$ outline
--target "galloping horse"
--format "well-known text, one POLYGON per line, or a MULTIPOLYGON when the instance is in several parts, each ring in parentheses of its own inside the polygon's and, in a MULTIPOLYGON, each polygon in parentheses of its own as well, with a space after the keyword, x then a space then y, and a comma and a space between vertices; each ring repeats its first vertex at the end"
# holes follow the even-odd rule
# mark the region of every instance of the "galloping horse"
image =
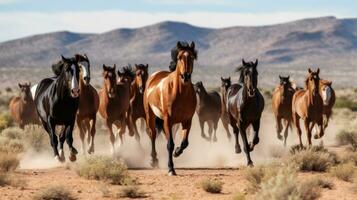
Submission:
POLYGON ((250 153, 259 142, 259 138, 260 120, 262 112, 264 109, 264 99, 257 87, 258 81, 258 74, 257 70, 258 60, 255 62, 245 62, 243 58, 242 62, 242 66, 238 67, 236 71, 240 72, 240 76, 239 80, 240 84, 235 84, 229 87, 227 91, 227 108, 230 118, 230 123, 233 128, 236 143, 235 148, 236 153, 240 153, 241 150, 238 139, 239 131, 240 133, 243 141, 244 149, 247 159, 247 165, 253 165, 250 155, 250 153), (253 125, 254 134, 253 143, 248 143, 246 131, 249 125, 253 125))
POLYGON ((85 145, 84 138, 85 140, 85 135, 87 132, 87 143, 90 145, 87 151, 89 154, 94 153, 94 138, 96 131, 96 115, 98 111, 99 105, 99 98, 98 94, 96 90, 90 83, 90 63, 88 57, 84 54, 85 55, 76 54, 75 57, 78 64, 82 69, 80 74, 79 85, 80 90, 79 101, 79 106, 76 121, 80 134, 81 141, 82 145, 82 153, 86 152, 85 151, 85 145))
POLYGON ((304 120, 305 129, 307 134, 307 139, 310 146, 312 145, 311 140, 311 132, 315 123, 319 126, 319 133, 314 135, 315 139, 321 138, 324 134, 323 121, 323 102, 322 98, 320 94, 320 81, 319 74, 320 70, 318 67, 317 71, 312 71, 309 67, 308 71, 308 75, 305 81, 305 89, 296 91, 293 97, 292 106, 292 115, 294 123, 296 127, 299 138, 300 146, 303 147, 301 137, 300 118, 304 120))
POLYGON ((228 139, 231 140, 231 134, 229 128, 229 124, 230 124, 229 120, 229 116, 226 105, 226 92, 229 86, 230 88, 231 84, 231 79, 230 77, 226 78, 221 77, 221 85, 220 89, 221 95, 221 118, 222 124, 227 134, 228 139))
POLYGON ((323 114, 325 117, 324 122, 323 120, 324 129, 326 129, 328 125, 329 120, 332 114, 332 109, 335 103, 336 99, 335 92, 333 88, 332 87, 332 82, 330 81, 321 79, 320 82, 320 90, 323 102, 323 114))
POLYGON ((51 142, 55 157, 58 161, 64 162, 65 158, 63 150, 63 144, 65 139, 69 147, 70 153, 69 159, 74 162, 76 159, 77 150, 73 146, 73 138, 72 134, 76 115, 78 110, 79 96, 80 92, 78 80, 79 78, 79 67, 75 58, 65 58, 62 56, 63 65, 57 65, 57 69, 60 73, 58 77, 44 79, 38 84, 35 95, 35 102, 38 114, 40 118, 44 128, 50 136, 51 142), (59 135, 60 145, 60 155, 57 148, 58 142, 55 130, 57 125, 64 125, 59 135))
POLYGON ((137 129, 136 122, 139 118, 145 119, 145 112, 143 104, 143 94, 145 90, 145 86, 148 78, 148 64, 144 65, 145 64, 138 64, 140 65, 135 64, 135 73, 136 75, 131 87, 132 93, 132 95, 130 101, 129 123, 129 125, 133 131, 137 140, 140 141, 140 137, 139 133, 137 129))
POLYGON ((22 83, 24 84, 19 83, 20 92, 20 96, 13 97, 10 102, 9 105, 10 113, 14 121, 18 124, 21 129, 24 129, 25 126, 29 124, 39 124, 39 118, 36 111, 35 104, 30 91, 31 83, 22 83))
POLYGON ((152 149, 151 155, 152 157, 152 161, 151 165, 155 168, 158 164, 157 154, 155 146, 156 136, 156 125, 159 130, 163 128, 167 139, 168 161, 169 175, 176 175, 172 156, 176 157, 180 156, 188 145, 188 138, 194 113, 196 106, 196 97, 192 82, 191 81, 191 75, 193 71, 194 60, 197 59, 197 54, 194 42, 190 44, 178 42, 177 45, 178 51, 176 56, 177 58, 177 63, 176 67, 172 72, 164 71, 158 71, 151 75, 147 82, 144 94, 144 106, 146 117, 147 126, 150 130, 150 134, 152 149), (181 146, 176 148, 174 153, 174 143, 172 130, 172 126, 177 123, 181 123, 182 127, 183 135, 181 146))
POLYGON ((113 124, 117 127, 119 136, 122 144, 123 140, 122 136, 124 135, 126 125, 125 121, 127 112, 129 108, 130 98, 130 87, 131 83, 135 77, 135 74, 130 67, 124 67, 122 72, 118 71, 119 80, 117 80, 116 71, 116 64, 112 67, 103 65, 103 72, 104 84, 103 88, 99 92, 100 103, 99 108, 99 112, 104 119, 109 133, 111 145, 111 150, 114 155, 115 149, 114 150, 115 137, 112 129, 113 124))
POLYGON ((217 140, 216 131, 218 126, 218 122, 220 118, 221 114, 221 102, 219 93, 215 91, 209 92, 207 92, 203 85, 201 81, 198 81, 194 86, 194 88, 197 94, 197 98, 198 102, 197 103, 196 112, 198 116, 201 130, 201 137, 206 139, 209 141, 213 140, 212 139, 212 134, 214 131, 213 141, 216 142, 217 140), (208 123, 209 131, 209 137, 206 136, 204 132, 204 123, 206 122, 208 123))
POLYGON ((281 133, 283 129, 282 121, 283 119, 285 123, 284 138, 284 146, 286 146, 286 142, 288 135, 288 130, 289 126, 291 129, 292 115, 292 99, 295 92, 295 90, 292 86, 291 82, 290 81, 290 76, 284 77, 283 77, 279 75, 280 83, 275 89, 272 96, 272 106, 273 112, 275 116, 276 124, 277 136, 279 140, 283 140, 281 133))

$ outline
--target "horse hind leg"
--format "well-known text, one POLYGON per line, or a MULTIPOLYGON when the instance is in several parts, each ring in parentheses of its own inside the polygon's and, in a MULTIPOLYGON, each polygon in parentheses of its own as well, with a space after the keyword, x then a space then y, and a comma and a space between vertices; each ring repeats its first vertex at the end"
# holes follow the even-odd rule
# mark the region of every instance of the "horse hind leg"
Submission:
POLYGON ((239 142, 239 128, 238 128, 235 120, 231 119, 230 122, 233 129, 234 134, 235 138, 235 153, 237 154, 241 153, 241 148, 239 142))
POLYGON ((310 147, 312 145, 311 140, 311 131, 313 127, 312 125, 310 128, 310 121, 306 119, 307 120, 304 120, 305 129, 307 134, 307 140, 310 147))
POLYGON ((218 120, 214 121, 216 122, 212 122, 213 124, 214 133, 213 137, 213 141, 216 142, 217 142, 217 138, 216 133, 218 126, 218 120))
POLYGON ((297 135, 298 133, 300 147, 303 148, 303 145, 301 137, 302 133, 300 126, 300 118, 297 113, 294 113, 293 116, 293 120, 297 130, 297 135))
POLYGON ((157 132, 156 134, 155 119, 156 118, 155 116, 151 109, 149 107, 149 112, 147 117, 146 118, 147 123, 148 127, 147 127, 151 141, 151 163, 150 163, 153 168, 159 167, 158 166, 158 162, 156 148, 156 138, 157 132))
POLYGON ((291 122, 288 118, 287 120, 286 118, 285 123, 284 138, 284 147, 286 147, 288 135, 288 130, 291 125, 290 126, 291 122))
POLYGON ((228 140, 231 141, 231 137, 232 137, 230 132, 229 129, 229 124, 226 119, 221 118, 222 124, 226 132, 228 140))
MULTIPOLYGON (((213 122, 214 121, 210 120, 207 122, 208 124, 209 131, 208 129, 209 137, 209 141, 212 141, 213 127, 213 122)), ((213 137, 213 140, 215 143, 214 139, 213 137)), ((217 141, 217 138, 216 139, 217 141)))
POLYGON ((85 137, 85 129, 84 125, 85 127, 84 121, 83 119, 77 116, 76 121, 79 131, 79 135, 81 140, 81 148, 82 154, 85 154, 85 141, 84 143, 85 137))
POLYGON ((283 136, 281 134, 283 128, 282 124, 281 120, 282 122, 282 118, 280 117, 276 117, 276 123, 277 137, 279 140, 283 140, 283 136))
POLYGON ((314 135, 314 139, 318 139, 323 137, 324 133, 324 130, 323 119, 321 116, 321 118, 317 123, 319 128, 319 132, 314 135))
POLYGON ((205 121, 203 119, 199 119, 199 121, 201 132, 201 137, 207 140, 209 140, 209 138, 205 135, 204 130, 204 125, 205 121))

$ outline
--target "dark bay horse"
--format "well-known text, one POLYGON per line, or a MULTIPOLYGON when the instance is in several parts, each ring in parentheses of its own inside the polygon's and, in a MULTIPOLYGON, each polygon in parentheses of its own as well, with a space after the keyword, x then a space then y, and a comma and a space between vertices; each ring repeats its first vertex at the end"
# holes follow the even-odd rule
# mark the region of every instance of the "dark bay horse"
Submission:
POLYGON ((38 84, 35 95, 35 102, 37 111, 44 128, 48 133, 50 137, 51 143, 54 153, 56 159, 64 163, 65 159, 63 149, 63 144, 65 139, 69 147, 70 153, 69 159, 74 162, 76 159, 77 150, 73 146, 73 138, 72 134, 76 116, 78 109, 79 95, 80 93, 78 80, 80 71, 77 62, 75 58, 65 58, 62 56, 63 65, 60 65, 53 67, 60 72, 59 76, 54 78, 48 78, 44 79, 38 84), (57 148, 58 142, 56 132, 56 125, 60 125, 64 126, 59 134, 60 146, 60 155, 57 148))
POLYGON ((216 131, 218 126, 218 122, 220 118, 221 114, 221 102, 219 93, 215 91, 207 92, 203 85, 201 81, 198 81, 194 86, 195 91, 197 95, 197 103, 196 112, 198 116, 201 130, 201 137, 210 141, 212 140, 212 133, 214 133, 213 136, 213 141, 216 142, 217 140, 216 131), (204 132, 204 124, 207 122, 209 129, 208 134, 209 132, 209 137, 206 136, 204 132))
POLYGON ((135 64, 135 73, 136 75, 131 87, 131 96, 130 103, 129 122, 129 126, 131 126, 132 127, 128 130, 133 130, 135 135, 137 141, 140 141, 140 137, 139 133, 137 129, 136 121, 141 118, 141 119, 145 120, 145 112, 143 104, 143 95, 145 90, 145 86, 148 78, 148 64, 144 65, 145 64, 138 64, 140 65, 135 64))
POLYGON ((221 85, 220 89, 221 95, 221 121, 224 128, 226 132, 228 139, 231 140, 231 134, 229 128, 230 121, 229 120, 229 113, 228 113, 226 105, 227 105, 226 98, 227 94, 226 93, 227 89, 231 86, 231 79, 230 77, 226 78, 221 77, 221 85))
POLYGON ((238 139, 239 131, 243 140, 244 150, 246 154, 247 160, 248 165, 253 165, 250 155, 250 153, 259 142, 259 135, 260 123, 261 115, 264 109, 264 99, 257 87, 258 81, 258 74, 257 70, 258 60, 254 62, 246 62, 242 59, 242 65, 235 70, 240 73, 239 84, 235 84, 229 87, 227 91, 227 109, 230 116, 230 123, 233 128, 236 143, 235 148, 236 153, 240 153, 241 150, 238 139), (254 133, 253 142, 248 144, 248 141, 246 131, 249 125, 253 126, 254 133))
POLYGON ((324 135, 323 120, 323 102, 322 98, 320 94, 320 81, 319 74, 320 70, 318 67, 317 71, 312 71, 309 67, 308 71, 308 75, 305 81, 305 88, 302 90, 297 90, 293 96, 292 107, 292 115, 294 123, 296 127, 299 138, 300 146, 303 147, 303 145, 301 137, 300 118, 304 121, 305 128, 307 135, 308 144, 311 146, 312 145, 311 140, 311 131, 316 123, 319 127, 319 132, 313 136, 316 139, 320 138, 324 135))
POLYGON ((151 75, 147 82, 144 94, 144 106, 146 117, 147 126, 150 130, 149 136, 151 137, 152 152, 151 151, 152 161, 151 165, 154 167, 158 166, 158 160, 155 146, 156 136, 156 126, 159 130, 163 128, 167 139, 168 161, 169 175, 176 175, 172 156, 176 157, 180 156, 188 145, 188 138, 191 127, 192 120, 196 106, 196 97, 193 85, 191 81, 191 75, 193 71, 194 61, 197 57, 197 53, 194 42, 190 44, 179 42, 178 41, 177 46, 178 51, 176 56, 177 60, 176 68, 171 72, 165 71, 158 71, 151 75), (174 143, 172 130, 172 126, 177 123, 181 123, 183 136, 181 145, 174 150, 174 143))
POLYGON ((123 67, 122 71, 118 71, 119 78, 117 80, 116 71, 116 64, 112 67, 103 65, 103 73, 104 83, 103 87, 99 92, 100 105, 99 106, 99 112, 104 119, 109 133, 111 145, 111 149, 113 154, 115 153, 114 142, 115 144, 115 136, 113 133, 113 124, 117 127, 118 131, 118 135, 120 139, 120 145, 123 141, 122 137, 125 131, 126 123, 126 116, 129 108, 130 100, 130 90, 131 84, 134 78, 135 78, 135 74, 130 67, 123 67))
POLYGON ((82 153, 85 153, 85 144, 84 140, 87 132, 87 143, 89 144, 89 148, 87 150, 88 154, 94 153, 94 139, 96 131, 96 115, 98 111, 99 107, 99 98, 98 94, 96 90, 90 83, 90 63, 88 57, 84 54, 85 55, 76 54, 75 57, 77 62, 80 67, 81 71, 79 81, 80 94, 79 97, 79 105, 78 112, 76 117, 76 121, 80 134, 81 141, 82 145, 82 153))
POLYGON ((24 129, 25 126, 29 124, 38 124, 40 123, 39 118, 37 114, 34 101, 30 91, 31 83, 22 83, 24 84, 19 83, 20 92, 20 96, 13 97, 10 102, 9 105, 10 113, 14 121, 18 124, 21 129, 24 129))
POLYGON ((275 89, 272 96, 272 109, 275 117, 276 125, 277 136, 279 140, 283 140, 281 133, 283 129, 282 120, 283 120, 285 125, 284 136, 284 146, 286 146, 286 142, 288 135, 288 130, 289 126, 291 129, 292 117, 292 99, 295 92, 295 90, 292 86, 291 82, 290 81, 290 76, 284 77, 279 75, 280 83, 275 89))

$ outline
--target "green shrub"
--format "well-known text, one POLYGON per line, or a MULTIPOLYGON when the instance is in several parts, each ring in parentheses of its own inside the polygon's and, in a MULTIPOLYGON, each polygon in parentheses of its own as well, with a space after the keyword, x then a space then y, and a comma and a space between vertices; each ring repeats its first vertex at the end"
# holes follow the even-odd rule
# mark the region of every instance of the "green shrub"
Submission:
POLYGON ((206 192, 213 193, 220 193, 222 189, 223 183, 223 182, 217 180, 211 179, 207 179, 209 178, 205 179, 201 181, 201 185, 202 189, 206 191, 206 192))
POLYGON ((357 111, 357 101, 352 100, 346 96, 342 96, 337 98, 336 97, 336 101, 334 107, 337 108, 347 108, 353 111, 357 111))
POLYGON ((118 185, 126 184, 128 180, 130 180, 129 174, 126 165, 122 162, 117 160, 113 160, 110 156, 92 156, 91 157, 87 157, 79 161, 76 171, 78 175, 87 178, 87 179, 106 180, 110 181, 113 184, 120 184, 118 185))
POLYGON ((74 200, 76 199, 68 190, 61 186, 52 186, 41 190, 34 195, 33 199, 36 200, 74 200))

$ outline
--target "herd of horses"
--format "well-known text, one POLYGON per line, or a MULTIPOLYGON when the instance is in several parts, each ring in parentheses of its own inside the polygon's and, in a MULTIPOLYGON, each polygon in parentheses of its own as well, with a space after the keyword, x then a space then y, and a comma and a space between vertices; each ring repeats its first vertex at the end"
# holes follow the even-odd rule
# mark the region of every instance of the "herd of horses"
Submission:
MULTIPOLYGON (((76 122, 79 130, 83 153, 94 154, 94 139, 96 131, 97 111, 103 119, 109 134, 112 152, 114 154, 116 138, 123 144, 123 137, 128 127, 128 133, 140 143, 140 136, 136 123, 138 119, 142 122, 141 129, 147 132, 151 142, 151 167, 158 167, 158 161, 155 142, 158 134, 163 131, 167 141, 169 175, 176 175, 174 167, 173 158, 181 155, 189 143, 189 135, 194 114, 197 113, 201 130, 201 135, 205 140, 217 142, 216 130, 220 119, 229 139, 231 139, 230 126, 233 130, 235 142, 235 153, 241 153, 239 138, 240 133, 248 165, 254 165, 249 154, 259 142, 259 133, 261 118, 265 103, 264 98, 258 88, 258 60, 251 62, 247 62, 243 59, 241 65, 235 70, 240 74, 238 83, 232 83, 231 78, 221 77, 220 93, 206 90, 202 82, 192 83, 191 78, 197 54, 194 42, 188 43, 179 41, 176 46, 171 52, 172 58, 170 65, 170 71, 157 71, 149 76, 148 64, 135 64, 134 69, 130 66, 125 66, 117 70, 116 65, 111 66, 103 65, 103 87, 98 91, 91 85, 90 62, 86 55, 77 54, 70 58, 62 57, 60 61, 52 65, 53 77, 44 79, 34 86, 28 83, 19 85, 21 92, 19 97, 14 97, 10 103, 11 115, 21 128, 28 124, 41 124, 49 135, 55 158, 61 162, 65 161, 63 145, 66 140, 70 153, 69 159, 75 162, 78 151, 74 148, 72 133, 76 122), (182 143, 175 149, 174 138, 179 124, 182 129, 182 143), (249 143, 247 134, 250 126, 253 132, 253 139, 249 143), (204 131, 204 124, 208 124, 208 137, 204 131), (89 146, 86 150, 85 138, 86 134, 89 146), (56 126, 61 126, 60 132, 56 134, 56 126), (113 133, 113 124, 117 129, 117 133, 113 133), (58 152, 58 138, 60 143, 60 149, 58 152)), ((311 145, 311 136, 313 128, 317 128, 315 138, 321 138, 330 118, 335 97, 330 81, 320 79, 318 68, 316 72, 309 69, 306 79, 304 88, 297 88, 289 77, 280 77, 280 83, 276 88, 272 96, 272 108, 275 116, 277 136, 280 140, 284 139, 285 146, 288 135, 288 130, 294 122, 302 146, 300 122, 301 118, 304 122, 309 145, 311 145), (284 137, 280 134, 283 130, 282 121, 285 127, 284 137)))

